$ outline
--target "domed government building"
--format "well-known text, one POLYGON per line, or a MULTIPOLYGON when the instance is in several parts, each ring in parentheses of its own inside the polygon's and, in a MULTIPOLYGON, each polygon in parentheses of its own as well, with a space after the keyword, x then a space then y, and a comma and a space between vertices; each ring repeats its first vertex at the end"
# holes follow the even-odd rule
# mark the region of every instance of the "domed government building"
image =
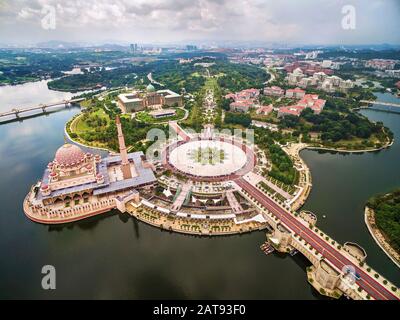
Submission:
POLYGON ((117 208, 121 211, 125 212, 125 204, 129 201, 139 202, 139 194, 138 189, 144 188, 149 189, 156 181, 151 164, 147 162, 142 152, 127 153, 124 138, 122 131, 120 119, 116 118, 120 151, 120 155, 110 155, 104 158, 97 154, 86 153, 76 145, 66 143, 57 150, 53 161, 48 164, 40 181, 32 187, 24 202, 24 211, 29 218, 37 222, 46 223, 64 223, 78 220, 117 208))
POLYGON ((150 83, 145 90, 135 90, 131 92, 118 95, 117 103, 119 107, 123 113, 132 113, 143 110, 158 110, 164 107, 182 107, 183 103, 183 100, 181 95, 172 91, 167 89, 161 90, 156 91, 155 87, 150 83))

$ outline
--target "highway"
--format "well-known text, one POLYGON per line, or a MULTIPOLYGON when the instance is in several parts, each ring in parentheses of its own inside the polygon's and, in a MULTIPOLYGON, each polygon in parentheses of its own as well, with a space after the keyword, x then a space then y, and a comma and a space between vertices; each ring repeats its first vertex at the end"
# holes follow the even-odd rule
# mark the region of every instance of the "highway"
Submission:
POLYGON ((279 219, 282 224, 297 234, 321 254, 327 260, 340 271, 342 270, 344 266, 353 266, 356 272, 361 278, 361 279, 357 281, 358 286, 365 290, 372 298, 379 300, 399 300, 399 298, 378 282, 366 272, 358 266, 356 265, 340 252, 326 241, 320 238, 316 233, 305 226, 294 216, 289 212, 281 207, 266 195, 242 178, 238 178, 235 183, 255 199, 264 207, 279 219))

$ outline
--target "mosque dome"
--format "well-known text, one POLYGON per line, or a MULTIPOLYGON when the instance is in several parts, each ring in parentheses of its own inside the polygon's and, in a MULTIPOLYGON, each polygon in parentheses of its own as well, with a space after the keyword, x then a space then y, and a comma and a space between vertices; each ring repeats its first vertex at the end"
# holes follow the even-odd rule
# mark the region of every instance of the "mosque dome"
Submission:
POLYGON ((85 153, 77 146, 72 144, 67 143, 58 149, 55 155, 55 160, 59 165, 63 165, 68 166, 68 165, 77 164, 84 160, 85 157, 85 153))
POLYGON ((151 84, 149 84, 146 88, 147 91, 150 92, 154 92, 155 91, 155 87, 151 84))

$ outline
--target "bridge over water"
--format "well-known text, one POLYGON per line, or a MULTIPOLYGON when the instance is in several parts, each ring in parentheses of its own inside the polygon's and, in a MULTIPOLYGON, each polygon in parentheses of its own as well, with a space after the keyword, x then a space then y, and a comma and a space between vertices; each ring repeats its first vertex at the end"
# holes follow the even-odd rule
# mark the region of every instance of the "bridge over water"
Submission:
POLYGON ((369 105, 372 104, 381 105, 385 106, 398 107, 400 108, 400 103, 388 102, 377 101, 371 100, 360 100, 361 103, 364 103, 369 105))
POLYGON ((78 103, 84 100, 84 98, 76 98, 78 99, 74 99, 64 100, 47 104, 42 104, 35 106, 23 108, 13 108, 12 110, 0 113, 0 120, 5 117, 15 115, 16 119, 18 119, 24 116, 25 115, 21 115, 21 114, 33 111, 40 110, 44 113, 45 113, 47 109, 53 107, 58 106, 62 106, 67 107, 74 104, 78 103))
POLYGON ((241 190, 242 194, 258 208, 275 231, 267 238, 280 252, 289 252, 294 249, 302 253, 313 265, 307 272, 310 283, 321 293, 333 296, 337 293, 345 293, 349 298, 356 299, 400 300, 399 290, 375 271, 365 265, 364 261, 357 259, 344 250, 342 246, 321 232, 311 227, 292 212, 276 202, 251 183, 243 178, 239 178, 235 182, 241 190), (349 270, 352 270, 353 280, 349 276, 349 270))

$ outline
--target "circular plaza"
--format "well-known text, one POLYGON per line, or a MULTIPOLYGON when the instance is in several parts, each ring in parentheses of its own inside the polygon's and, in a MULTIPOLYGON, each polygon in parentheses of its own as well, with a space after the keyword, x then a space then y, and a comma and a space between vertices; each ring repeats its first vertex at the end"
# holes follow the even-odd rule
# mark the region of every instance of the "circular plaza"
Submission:
POLYGON ((253 150, 243 143, 231 139, 221 138, 213 139, 197 139, 186 141, 179 141, 168 146, 163 153, 163 164, 169 169, 173 171, 189 177, 193 180, 202 181, 223 181, 236 179, 252 170, 256 162, 256 158, 253 150))

